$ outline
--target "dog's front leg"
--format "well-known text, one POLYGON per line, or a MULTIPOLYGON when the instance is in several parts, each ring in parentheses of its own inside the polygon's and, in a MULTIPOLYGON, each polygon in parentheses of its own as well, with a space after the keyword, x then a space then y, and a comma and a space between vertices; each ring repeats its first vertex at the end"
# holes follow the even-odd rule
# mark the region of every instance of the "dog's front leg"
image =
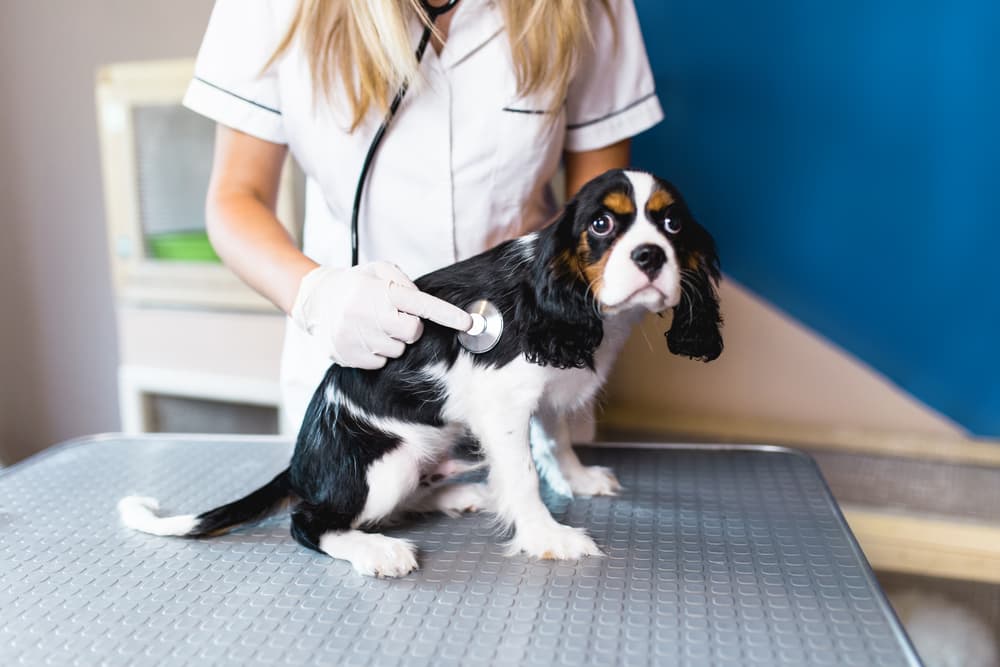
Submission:
POLYGON ((540 499, 538 475, 531 454, 529 440, 530 409, 517 414, 512 414, 508 411, 498 411, 494 414, 480 414, 473 427, 490 467, 489 484, 495 505, 494 509, 506 525, 513 527, 515 533, 509 545, 513 553, 522 552, 541 559, 576 559, 588 555, 602 555, 591 538, 581 529, 558 524, 540 499))

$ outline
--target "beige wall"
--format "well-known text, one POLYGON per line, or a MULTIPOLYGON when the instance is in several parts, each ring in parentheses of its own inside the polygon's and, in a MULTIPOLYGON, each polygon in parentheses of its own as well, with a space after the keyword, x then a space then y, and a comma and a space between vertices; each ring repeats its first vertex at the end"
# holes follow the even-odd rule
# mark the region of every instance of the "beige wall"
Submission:
POLYGON ((0 460, 7 463, 72 436, 118 429, 115 322, 106 253, 93 93, 95 67, 113 61, 188 56, 195 54, 213 2, 209 0, 89 0, 85 2, 38 0, 4 1, 0 23, 0 151, 0 327, 0 460))
POLYGON ((651 316, 632 334, 606 387, 603 424, 620 429, 731 434, 735 432, 754 433, 763 425, 831 430, 849 428, 871 432, 953 439, 966 435, 958 425, 927 407, 870 367, 797 322, 727 277, 720 290, 724 327, 725 350, 718 360, 708 364, 669 355, 663 337, 664 321, 651 316))

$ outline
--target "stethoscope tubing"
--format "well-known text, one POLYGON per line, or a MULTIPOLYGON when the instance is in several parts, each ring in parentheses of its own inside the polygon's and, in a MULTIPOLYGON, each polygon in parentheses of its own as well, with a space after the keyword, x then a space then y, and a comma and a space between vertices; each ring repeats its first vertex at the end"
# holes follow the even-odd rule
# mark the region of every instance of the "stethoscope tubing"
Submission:
MULTIPOLYGON (((359 232, 358 225, 361 202, 365 184, 377 150, 382 141, 390 123, 398 110, 408 90, 408 83, 404 82, 396 93, 384 119, 376 131, 363 162, 356 190, 352 208, 351 227, 351 245, 352 251, 351 266, 356 266, 359 262, 359 232)), ((430 23, 426 25, 415 53, 417 62, 421 63, 433 31, 433 26, 438 17, 450 11, 460 0, 449 0, 446 4, 439 7, 434 7, 426 0, 421 0, 422 7, 430 19, 430 23)))

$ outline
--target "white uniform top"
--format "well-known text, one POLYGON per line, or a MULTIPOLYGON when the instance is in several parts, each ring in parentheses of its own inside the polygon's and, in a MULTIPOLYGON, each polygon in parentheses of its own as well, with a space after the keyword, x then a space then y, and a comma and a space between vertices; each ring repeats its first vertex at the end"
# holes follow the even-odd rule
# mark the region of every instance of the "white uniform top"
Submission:
MULTIPOLYGON (((366 184, 359 223, 360 261, 388 260, 412 278, 475 254, 500 242, 540 226, 555 211, 549 183, 565 150, 582 151, 604 147, 648 129, 663 118, 632 0, 610 0, 618 35, 598 2, 592 2, 594 45, 584 56, 555 122, 544 110, 554 106, 540 96, 519 97, 500 10, 492 0, 460 0, 440 56, 429 46, 421 65, 425 88, 407 95, 379 149, 366 184)), ((382 114, 374 110, 352 134, 346 105, 314 103, 306 56, 294 47, 269 69, 261 71, 285 33, 296 4, 294 0, 217 0, 197 59, 195 73, 183 104, 222 124, 271 142, 286 144, 307 176, 304 252, 321 265, 348 266, 350 262, 350 216, 360 168, 382 114)), ((283 431, 295 432, 310 397, 331 362, 310 338, 289 321, 282 358, 283 431)), ((423 29, 415 18, 410 23, 415 47, 423 29)))

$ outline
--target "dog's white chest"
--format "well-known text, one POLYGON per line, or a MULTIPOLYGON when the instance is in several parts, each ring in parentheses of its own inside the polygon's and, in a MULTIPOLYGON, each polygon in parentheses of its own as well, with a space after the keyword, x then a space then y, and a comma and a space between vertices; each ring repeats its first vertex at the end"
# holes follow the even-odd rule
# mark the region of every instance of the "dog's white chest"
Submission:
POLYGON ((574 410, 590 402, 607 378, 615 360, 633 325, 641 317, 641 313, 623 313, 607 320, 604 325, 604 337, 594 356, 594 368, 576 368, 564 369, 538 365, 520 357, 500 367, 484 367, 475 365, 472 355, 462 354, 449 370, 439 369, 428 372, 444 381, 447 388, 445 415, 447 420, 467 422, 476 415, 492 411, 499 405, 506 405, 513 413, 523 409, 533 413, 543 402, 558 412, 574 410))
POLYGON ((604 325, 604 336, 601 344, 594 353, 594 369, 548 369, 544 394, 544 401, 559 412, 573 410, 589 403, 604 384, 623 345, 634 323, 640 318, 641 314, 626 313, 607 320, 604 325))

